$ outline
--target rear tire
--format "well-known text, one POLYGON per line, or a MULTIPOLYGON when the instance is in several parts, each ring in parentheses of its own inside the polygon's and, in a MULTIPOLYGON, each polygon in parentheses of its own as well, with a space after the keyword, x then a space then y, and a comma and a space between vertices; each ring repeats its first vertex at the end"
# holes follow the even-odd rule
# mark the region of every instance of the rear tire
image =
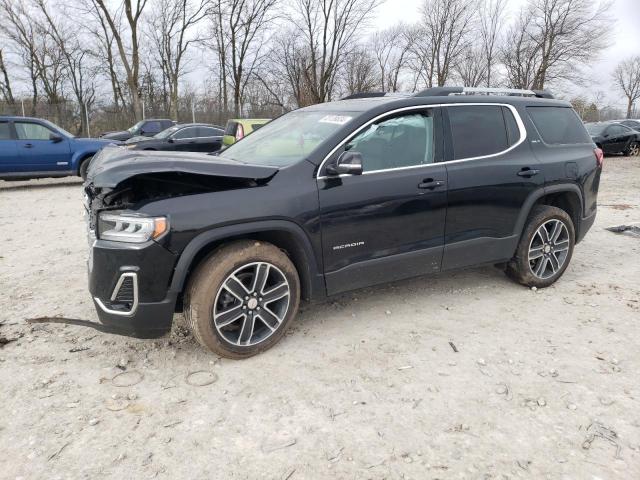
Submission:
POLYGON ((83 160, 79 168, 79 176, 84 180, 82 181, 86 180, 87 176, 88 169, 90 165, 91 159, 92 161, 93 156, 89 156, 83 160))
POLYGON ((514 257, 507 265, 506 274, 518 283, 531 287, 543 288, 551 285, 560 278, 570 263, 575 243, 575 231, 573 222, 567 212, 559 208, 546 205, 537 205, 532 211, 527 221, 514 257))
POLYGON ((629 146, 629 148, 624 152, 624 156, 636 156, 640 155, 640 143, 636 142, 632 142, 629 146))
POLYGON ((223 357, 237 359, 248 358, 272 347, 282 337, 297 313, 300 296, 300 284, 297 270, 286 254, 272 244, 250 240, 242 240, 219 248, 197 268, 189 282, 184 299, 184 314, 188 325, 196 340, 203 346, 223 357))

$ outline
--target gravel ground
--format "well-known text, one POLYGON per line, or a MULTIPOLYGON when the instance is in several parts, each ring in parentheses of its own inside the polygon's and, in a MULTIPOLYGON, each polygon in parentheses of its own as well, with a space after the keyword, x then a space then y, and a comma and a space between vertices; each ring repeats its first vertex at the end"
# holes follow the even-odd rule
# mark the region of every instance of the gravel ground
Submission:
POLYGON ((469 478, 640 479, 640 238, 608 232, 604 227, 640 221, 640 158, 607 158, 600 193, 600 207, 595 226, 575 251, 573 261, 562 279, 549 289, 533 291, 514 284, 495 268, 480 268, 407 281, 344 295, 320 305, 306 305, 286 337, 273 349, 249 360, 232 361, 215 357, 196 345, 177 315, 172 336, 156 341, 137 340, 59 324, 27 325, 26 318, 53 316, 97 320, 87 292, 85 262, 87 248, 79 183, 72 179, 0 183, 0 378, 0 453, 0 478, 127 478, 306 479, 469 478))

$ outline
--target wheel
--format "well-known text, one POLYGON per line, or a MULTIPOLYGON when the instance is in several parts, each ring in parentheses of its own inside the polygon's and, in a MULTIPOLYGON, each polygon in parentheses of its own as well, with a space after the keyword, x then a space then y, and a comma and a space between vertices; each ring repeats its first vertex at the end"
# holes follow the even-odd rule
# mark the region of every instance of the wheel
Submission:
POLYGON ((518 245, 515 256, 509 263, 506 270, 507 275, 519 283, 531 287, 543 288, 552 284, 561 277, 570 262, 575 242, 575 231, 573 223, 568 213, 559 208, 545 205, 538 205, 532 210, 518 245))
POLYGON ((629 147, 624 153, 625 156, 636 156, 640 155, 640 144, 637 142, 632 142, 629 147))
POLYGON ((221 247, 201 264, 191 278, 185 294, 185 317, 191 331, 198 342, 220 356, 237 359, 250 357, 272 347, 282 337, 298 310, 300 295, 299 277, 295 267, 286 254, 272 244, 257 241, 243 240, 221 247))
POLYGON ((79 173, 80 177, 84 180, 86 180, 87 176, 87 172, 93 156, 90 156, 85 159, 82 162, 79 168, 79 173))

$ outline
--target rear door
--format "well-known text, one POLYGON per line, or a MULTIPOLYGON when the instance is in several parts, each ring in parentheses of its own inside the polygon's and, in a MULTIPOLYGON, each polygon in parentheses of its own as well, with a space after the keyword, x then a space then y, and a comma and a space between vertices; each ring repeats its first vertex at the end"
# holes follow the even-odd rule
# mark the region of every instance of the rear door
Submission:
POLYGON ((61 172, 70 170, 70 147, 68 139, 45 125, 37 122, 19 120, 14 122, 17 139, 16 144, 21 159, 22 171, 39 172, 61 172))
POLYGON ((439 109, 421 107, 413 111, 394 114, 366 126, 337 150, 326 162, 330 165, 345 150, 361 153, 364 171, 362 175, 327 176, 323 166, 318 179, 323 251, 327 292, 331 294, 393 280, 439 271, 442 254, 447 193, 445 165, 436 161, 442 158, 441 118, 439 109))
POLYGON ((519 214, 528 196, 535 190, 543 186, 544 178, 539 164, 526 141, 526 131, 517 110, 513 106, 497 104, 459 104, 443 107, 447 136, 447 148, 448 202, 444 252, 442 269, 449 269, 484 263, 505 261, 513 256, 519 237, 515 230, 519 214))
POLYGON ((223 131, 212 127, 200 126, 202 127, 198 127, 198 141, 197 143, 199 152, 213 152, 217 151, 221 148, 223 131))
POLYGON ((12 173, 20 170, 22 165, 18 153, 17 145, 15 140, 13 137, 13 132, 11 124, 6 120, 0 120, 0 174, 7 173, 12 173))

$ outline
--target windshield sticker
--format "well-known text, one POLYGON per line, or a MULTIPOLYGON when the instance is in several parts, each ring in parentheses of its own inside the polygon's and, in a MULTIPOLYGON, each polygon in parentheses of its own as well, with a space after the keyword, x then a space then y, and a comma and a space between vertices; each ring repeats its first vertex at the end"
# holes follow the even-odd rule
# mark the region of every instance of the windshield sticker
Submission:
POLYGON ((320 123, 328 123, 332 124, 343 125, 345 124, 353 118, 349 116, 329 115, 327 115, 319 120, 320 123))

